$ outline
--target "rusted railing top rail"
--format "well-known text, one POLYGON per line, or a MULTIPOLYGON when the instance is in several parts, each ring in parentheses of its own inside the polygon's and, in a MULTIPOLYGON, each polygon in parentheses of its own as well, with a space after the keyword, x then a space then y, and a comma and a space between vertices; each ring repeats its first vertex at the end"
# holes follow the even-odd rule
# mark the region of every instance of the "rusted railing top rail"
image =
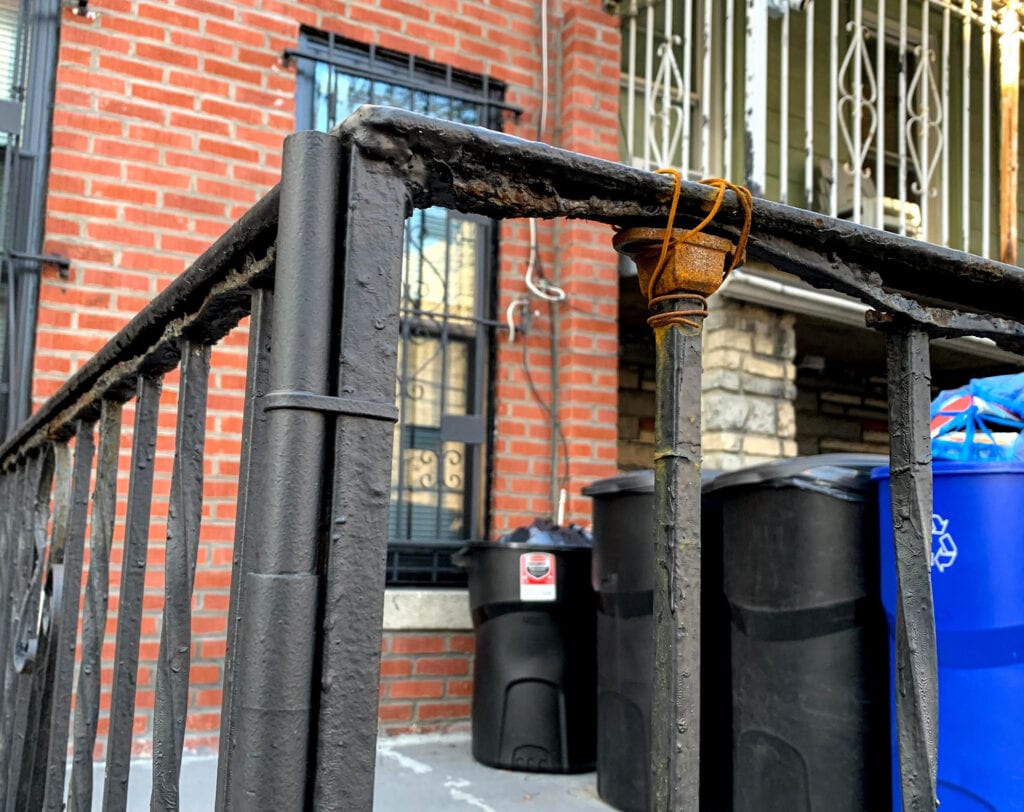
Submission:
POLYGON ((102 398, 127 400, 135 395, 137 374, 157 376, 175 368, 180 357, 180 339, 185 338, 215 343, 249 313, 251 288, 271 276, 277 223, 279 187, 274 187, 189 267, 162 291, 64 384, 0 448, 0 468, 4 468, 45 441, 69 439, 74 434, 76 420, 88 415, 98 415, 102 398))
MULTIPOLYGON (((339 132, 368 157, 389 162, 406 181, 416 206, 439 205, 494 217, 576 217, 618 224, 645 222, 663 225, 674 184, 668 177, 475 127, 448 123, 393 108, 363 107, 342 124, 339 132)), ((1021 325, 1009 323, 1024 314, 1024 269, 767 200, 755 200, 748 255, 799 276, 809 283, 850 293, 872 305, 933 325, 938 333, 999 335, 1024 338, 1021 325), (941 302, 947 309, 926 309, 916 302, 941 302), (976 315, 1004 317, 988 325, 976 315), (887 291, 904 291, 900 297, 887 291)), ((710 208, 716 193, 711 187, 683 181, 679 209, 680 226, 698 221, 710 208)), ((734 195, 729 193, 709 232, 735 238, 744 215, 734 195)))
MULTIPOLYGON (((437 205, 494 217, 576 217, 618 224, 664 222, 673 184, 667 177, 476 127, 447 122, 392 108, 369 106, 361 108, 338 128, 339 136, 368 158, 390 164, 407 185, 414 207, 437 205)), ((1024 312, 1024 269, 788 206, 759 199, 755 201, 748 255, 794 274, 812 284, 850 294, 879 309, 911 318, 934 335, 976 335, 989 337, 1011 350, 1024 350, 1024 327, 1014 317, 1024 312)), ((101 399, 122 391, 126 400, 133 392, 137 373, 165 373, 177 364, 179 337, 218 338, 249 312, 246 291, 273 272, 273 242, 277 225, 278 189, 272 189, 89 361, 0 448, 0 468, 47 440, 71 437, 77 419, 88 413, 98 414, 101 399)), ((694 222, 711 206, 716 191, 699 183, 682 183, 679 224, 694 222)), ((709 232, 735 238, 743 213, 730 192, 709 232)))

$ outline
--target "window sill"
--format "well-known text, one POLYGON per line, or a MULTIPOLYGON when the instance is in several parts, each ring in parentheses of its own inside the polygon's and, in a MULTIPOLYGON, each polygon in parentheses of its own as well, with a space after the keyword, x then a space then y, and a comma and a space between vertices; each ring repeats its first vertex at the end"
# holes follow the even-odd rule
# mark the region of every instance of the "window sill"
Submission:
POLYGON ((403 630, 472 630, 472 623, 469 608, 468 593, 466 589, 416 589, 388 588, 385 593, 383 629, 392 631, 403 630))

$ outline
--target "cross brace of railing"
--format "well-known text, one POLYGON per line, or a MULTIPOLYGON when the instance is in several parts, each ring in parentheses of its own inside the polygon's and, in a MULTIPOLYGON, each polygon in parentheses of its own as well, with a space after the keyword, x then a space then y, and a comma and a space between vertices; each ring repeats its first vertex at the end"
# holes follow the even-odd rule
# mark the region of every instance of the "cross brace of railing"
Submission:
MULTIPOLYGON (((190 379, 205 376, 205 351, 246 315, 252 315, 222 724, 218 805, 223 808, 371 809, 396 358, 403 222, 412 207, 439 205, 494 217, 578 217, 619 225, 664 225, 673 182, 661 176, 488 131, 387 108, 366 107, 331 134, 299 133, 287 140, 283 181, 81 369, 0 450, 0 503, 10 509, 0 527, 0 561, 23 564, 4 576, 16 595, 27 588, 57 604, 53 582, 27 570, 47 523, 49 484, 57 458, 56 532, 62 563, 81 561, 81 490, 92 455, 91 428, 115 404, 138 396, 129 498, 124 571, 111 728, 124 731, 108 765, 107 808, 123 809, 134 690, 120 671, 137 663, 138 617, 125 609, 141 598, 159 378, 181 362, 190 379), (73 461, 67 443, 77 435, 73 461)), ((896 656, 910 686, 897 707, 906 809, 934 809, 936 684, 928 563, 922 559, 931 493, 927 429, 927 338, 934 335, 985 335, 1014 350, 1024 346, 1024 327, 1013 319, 1024 304, 1024 270, 773 203, 757 200, 747 252, 809 282, 856 296, 884 313, 877 324, 888 332, 893 431, 892 484, 898 569, 903 598, 896 656)), ((700 330, 681 333, 674 324, 659 343, 659 412, 670 427, 655 500, 668 506, 656 566, 675 575, 656 584, 661 644, 653 728, 663 763, 656 764, 658 808, 696 810, 699 804, 699 612, 699 479, 700 437, 682 416, 699 414, 700 330)), ((46 649, 49 642, 73 643, 76 630, 68 615, 25 640, 17 600, 0 602, 0 632, 33 646, 41 668, 3 670, 0 754, 19 754, 0 767, 22 787, 8 790, 8 807, 28 796, 55 804, 64 778, 60 735, 67 736, 67 688, 55 689, 54 676, 67 673, 66 656, 46 649)), ((181 649, 194 567, 194 537, 186 522, 167 543, 186 545, 168 557, 177 591, 167 598, 168 658, 181 649)), ((174 807, 184 715, 176 704, 155 715, 162 743, 153 808, 174 807)), ((197 516, 193 496, 203 470, 193 462, 202 434, 191 439, 183 416, 176 451, 180 516, 197 516)), ((683 183, 678 224, 684 227, 702 216, 716 193, 705 186, 683 183)), ((741 209, 731 193, 709 231, 732 238, 740 225, 741 209)), ((182 689, 171 662, 157 692, 177 704, 182 689)), ((76 721, 76 753, 87 753, 96 728, 76 721)), ((206 389, 199 384, 182 410, 202 415, 206 389)), ((76 802, 88 804, 89 781, 76 781, 76 802)), ((101 605, 106 596, 91 588, 88 606, 101 605)))

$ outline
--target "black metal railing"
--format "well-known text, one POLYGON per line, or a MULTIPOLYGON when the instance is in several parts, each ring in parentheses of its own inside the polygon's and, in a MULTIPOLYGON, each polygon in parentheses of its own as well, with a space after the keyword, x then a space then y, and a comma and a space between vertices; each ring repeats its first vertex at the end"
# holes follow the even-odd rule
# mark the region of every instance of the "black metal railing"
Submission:
MULTIPOLYGON (((620 225, 664 225, 674 186, 668 178, 487 131, 386 108, 365 107, 332 133, 298 132, 286 141, 281 182, 81 369, 0 448, 0 651, 4 651, 0 715, 0 781, 7 810, 59 809, 63 802, 70 730, 73 734, 69 807, 90 809, 109 551, 112 544, 122 404, 135 401, 103 808, 125 809, 162 376, 180 368, 177 425, 168 519, 164 605, 154 720, 153 809, 177 809, 189 670, 190 610, 201 509, 206 390, 211 348, 245 315, 251 318, 217 792, 218 808, 370 810, 372 803, 400 301, 403 224, 411 207, 443 206, 490 217, 579 217, 620 225), (86 527, 91 531, 74 724, 70 714, 86 527), (88 510, 90 477, 95 481, 93 508, 88 510)), ((934 809, 936 666, 927 556, 923 555, 931 503, 927 337, 976 333, 1019 351, 1024 345, 1024 270, 772 203, 755 201, 748 253, 816 284, 855 295, 882 311, 874 320, 889 336, 893 503, 902 605, 897 631, 898 662, 909 678, 897 704, 904 794, 912 809, 934 809)), ((657 809, 698 809, 699 699, 699 464, 700 323, 656 326, 659 348, 659 458, 656 485, 659 572, 655 605, 672 609, 657 616, 654 731, 663 760, 653 764, 657 809)), ((690 225, 710 207, 714 189, 683 183, 678 223, 690 225)), ((744 214, 731 193, 708 231, 734 240, 744 214)))

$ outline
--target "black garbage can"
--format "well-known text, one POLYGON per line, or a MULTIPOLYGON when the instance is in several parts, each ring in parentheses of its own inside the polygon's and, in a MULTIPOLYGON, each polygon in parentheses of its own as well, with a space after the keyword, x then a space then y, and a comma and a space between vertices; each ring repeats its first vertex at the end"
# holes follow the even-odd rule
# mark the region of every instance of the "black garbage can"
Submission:
MULTIPOLYGON (((598 719, 597 780, 599 797, 616 808, 630 812, 646 812, 650 807, 650 758, 653 663, 654 472, 644 469, 591 483, 582 493, 593 498, 593 583, 598 599, 598 719)), ((702 525, 701 810, 730 810, 728 781, 731 734, 729 719, 729 614, 722 590, 720 516, 715 502, 702 498, 702 525)), ((705 488, 717 472, 701 471, 705 488)))
POLYGON ((472 712, 472 750, 474 758, 485 765, 514 770, 561 773, 583 772, 595 768, 596 680, 595 599, 590 582, 591 550, 588 538, 576 528, 554 528, 538 534, 522 528, 493 543, 470 543, 456 558, 469 571, 469 596, 476 637, 472 712))
POLYGON ((708 488, 721 501, 725 591, 732 613, 731 656, 733 706, 733 807, 736 812, 851 812, 890 808, 886 627, 879 597, 877 505, 868 474, 887 459, 876 455, 833 454, 780 461, 721 475, 708 488))

